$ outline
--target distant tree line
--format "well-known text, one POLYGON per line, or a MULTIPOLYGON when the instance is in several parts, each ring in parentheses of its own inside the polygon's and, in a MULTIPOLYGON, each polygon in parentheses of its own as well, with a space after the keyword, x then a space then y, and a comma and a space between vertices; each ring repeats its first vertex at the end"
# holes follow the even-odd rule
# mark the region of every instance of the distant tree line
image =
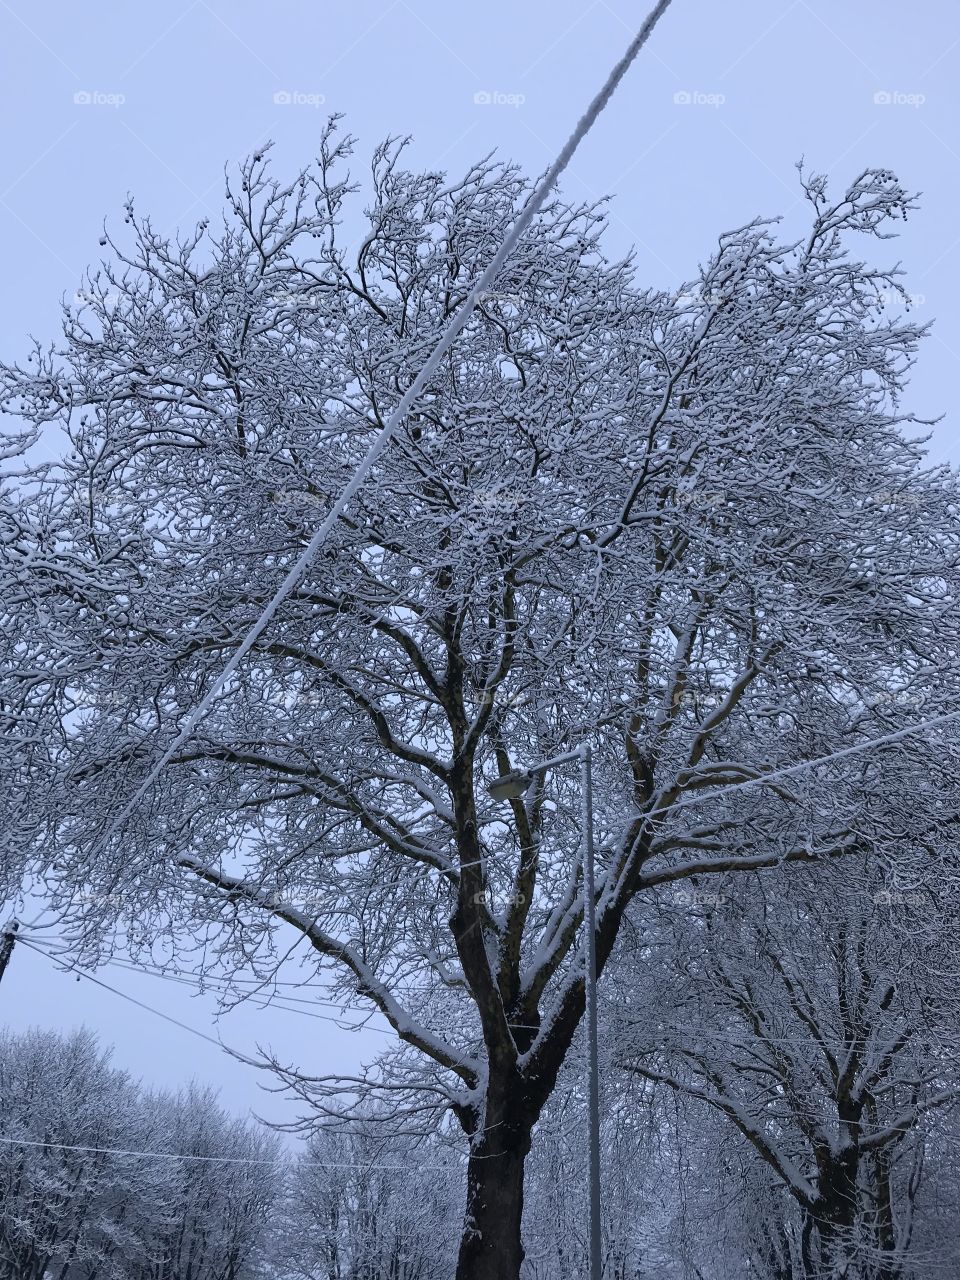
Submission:
MULTIPOLYGON (((953 1017, 949 910, 937 903, 932 875, 909 890, 886 889, 874 869, 846 862, 830 874, 785 872, 730 892, 668 892, 633 914, 603 1000, 604 1280, 831 1280, 920 1280, 960 1267, 955 1225, 960 1209, 960 1078, 953 1017)), ((309 1115, 307 1141, 294 1149, 255 1122, 230 1117, 209 1089, 194 1084, 176 1093, 149 1091, 116 1067, 89 1031, 64 1035, 41 1031, 0 1035, 0 1280, 450 1280, 456 1265, 467 1163, 453 1132, 415 1134, 375 1113, 330 1130, 309 1115)), ((585 1102, 579 1042, 540 1121, 526 1184, 524 1280, 580 1280, 587 1268, 585 1102)))

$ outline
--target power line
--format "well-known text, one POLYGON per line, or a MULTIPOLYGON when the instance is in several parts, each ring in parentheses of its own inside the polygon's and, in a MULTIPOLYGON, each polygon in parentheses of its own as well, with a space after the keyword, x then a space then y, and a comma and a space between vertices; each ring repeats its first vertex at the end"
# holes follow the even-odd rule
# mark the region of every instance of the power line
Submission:
POLYGON ((672 0, 659 0, 589 106, 556 159, 519 214, 493 258, 477 280, 442 335, 332 508, 204 697, 188 715, 179 732, 104 834, 101 845, 117 832, 167 764, 192 733, 217 696, 305 572, 416 401, 439 368, 442 359, 472 315, 479 296, 492 284, 582 142, 597 120, 672 0))
MULTIPOLYGON (((74 965, 70 965, 67 972, 74 972, 117 996, 130 1001, 134 1004, 183 1030, 201 1038, 251 1066, 260 1066, 256 1062, 223 1043, 157 1009, 113 987, 74 965)), ((710 1039, 723 1043, 738 1050, 750 1051, 768 1044, 806 1044, 815 1048, 819 1047, 817 1039, 812 1036, 757 1036, 750 1038, 749 1032, 740 1037, 733 1033, 726 1033, 709 1030, 703 1034, 710 1039)), ((823 1037, 831 1042, 831 1048, 844 1048, 856 1044, 869 1043, 872 1037, 823 1037)), ((380 1027, 345 1027, 342 1020, 335 1018, 325 1018, 344 1030, 370 1030, 384 1036, 392 1036, 394 1030, 380 1027)), ((685 1048, 700 1047, 701 1041, 695 1044, 672 1041, 657 1045, 658 1050, 681 1050, 685 1048)), ((19 941, 48 960, 55 959, 50 953, 27 938, 20 936, 19 941)), ((191 984, 191 979, 178 975, 158 973, 152 973, 147 976, 191 984)), ((540 1030, 535 1025, 522 1023, 510 1023, 511 1030, 540 1030)), ((106 964, 118 966, 136 971, 138 966, 109 959, 106 964)), ((324 1018, 323 1014, 311 1014, 307 1010, 289 1009, 292 1014, 303 1014, 317 1018, 324 1018)), ((343 1170, 349 1167, 387 1167, 389 1166, 329 1165, 343 1170)), ((121 1155, 150 1155, 150 1152, 117 1152, 121 1155)), ((59 1146, 55 1143, 32 1143, 32 1146, 59 1146)), ((92 1151, 99 1148, 78 1148, 72 1149, 92 1151)), ((926 1038, 922 1038, 918 1043, 932 1043, 926 1038)))
MULTIPOLYGON (((351 1024, 343 1019, 305 1009, 291 1007, 283 1001, 295 998, 282 996, 259 1000, 258 993, 241 993, 242 1000, 251 1003, 260 1008, 277 1008, 283 1011, 334 1023, 344 1030, 367 1030, 381 1034, 393 1034, 384 1028, 370 1027, 363 1023, 351 1024)), ((205 984, 187 975, 166 973, 159 969, 114 959, 102 961, 104 966, 120 968, 130 972, 141 973, 147 976, 194 987, 201 993, 206 993, 205 984)), ((34 941, 33 949, 53 960, 57 955, 70 955, 67 949, 51 951, 34 941)), ((218 997, 229 993, 228 979, 207 979, 222 983, 221 989, 211 988, 208 993, 218 997)), ((318 1004, 333 1008, 343 1007, 333 1002, 303 1000, 297 1002, 304 1004, 318 1004)), ((74 961, 65 968, 89 977, 89 973, 78 968, 74 961)))
MULTIPOLYGON (((349 1023, 345 1019, 313 1012, 307 1009, 293 1008, 282 1002, 293 997, 272 997, 262 1000, 257 999, 254 993, 241 994, 242 1001, 250 1001, 259 1008, 277 1008, 286 1012, 328 1021, 347 1031, 368 1031, 383 1035, 392 1036, 395 1029, 369 1026, 365 1023, 349 1023)), ((196 978, 182 974, 169 974, 156 967, 139 966, 135 963, 113 958, 102 962, 104 966, 120 968, 132 972, 193 987, 201 993, 205 993, 204 983, 196 978)), ((69 949, 64 948, 52 952, 33 940, 32 948, 52 960, 58 955, 70 955, 69 949)), ((209 994, 219 997, 229 993, 229 985, 232 980, 225 978, 206 979, 222 983, 226 990, 210 990, 209 994)), ((297 1001, 303 1004, 318 1004, 333 1008, 344 1007, 332 1001, 312 1000, 297 1001)), ((540 1030, 535 1024, 521 1024, 509 1022, 508 1026, 513 1030, 540 1030)), ((67 971, 75 971, 84 976, 91 977, 88 971, 79 969, 74 961, 64 966, 67 971)), ((443 1032, 427 1027, 431 1034, 443 1036, 443 1032)), ((423 988, 409 988, 428 994, 423 988)), ((352 1010, 364 1014, 363 1009, 352 1010)), ((160 1016, 167 1016, 152 1009, 160 1016)))
MULTIPOLYGON (((232 986, 242 985, 267 986, 274 988, 289 988, 302 991, 319 991, 330 993, 329 984, 305 980, 301 981, 283 980, 274 977, 262 978, 254 976, 205 974, 196 978, 183 973, 169 974, 156 963, 138 963, 130 960, 112 957, 102 963, 109 965, 124 967, 133 971, 172 978, 176 977, 188 981, 217 983, 232 986)), ((304 1000, 292 995, 282 995, 283 1000, 325 1005, 332 1008, 344 1008, 343 1004, 332 1000, 304 1000)), ((424 993, 428 990, 421 984, 391 984, 391 991, 415 993, 424 993)), ((33 937, 34 944, 49 946, 63 942, 62 937, 41 940, 33 937)), ((48 954, 71 954, 69 947, 57 946, 56 951, 48 951, 48 954)))
MULTIPOLYGON (((225 1045, 220 1041, 137 999, 111 986, 87 971, 74 965, 68 967, 69 970, 106 990, 202 1039, 234 1057, 252 1066, 259 1068, 259 1064, 245 1055, 225 1045)), ((25 938, 20 938, 21 943, 53 962, 53 957, 32 942, 25 938)))
MULTIPOLYGON (((116 995, 212 1044, 235 1058, 259 1069, 261 1064, 200 1031, 105 983, 88 972, 74 965, 66 967, 111 993, 116 995)), ((205 1157, 182 1156, 175 1153, 156 1153, 81 1147, 35 1141, 19 1140, 0 1137, 0 1142, 9 1143, 18 1142, 22 1145, 41 1147, 54 1147, 80 1151, 84 1150, 135 1156, 158 1156, 177 1159, 209 1159, 205 1157)), ((364 1169, 376 1168, 410 1173, 409 1167, 369 1164, 340 1164, 316 1161, 321 1167, 364 1169)), ((24 945, 53 961, 53 957, 27 938, 20 938, 24 945)), ((231 1158, 232 1162, 247 1163, 272 1164, 277 1162, 255 1160, 244 1158, 231 1158)), ((426 1170, 450 1171, 444 1166, 420 1166, 426 1170)))
MULTIPOLYGON (((825 755, 773 770, 750 779, 720 787, 713 791, 689 796, 673 802, 669 807, 659 811, 650 810, 638 816, 665 820, 682 809, 727 796, 731 793, 767 785, 771 782, 800 774, 805 770, 855 755, 874 747, 889 745, 960 718, 959 709, 879 737, 868 739, 825 755)), ((426 868, 445 874, 471 867, 497 864, 505 861, 514 855, 490 853, 479 860, 455 864, 451 863, 449 868, 426 868)))
POLYGON ((872 747, 888 745, 905 739, 927 729, 934 728, 960 717, 959 709, 891 733, 843 748, 824 756, 775 770, 752 779, 730 785, 704 795, 691 796, 676 802, 663 812, 669 815, 683 808, 727 795, 732 792, 765 785, 773 781, 796 775, 804 770, 857 754, 872 747))
MULTIPOLYGON (((293 1013, 304 1012, 300 1009, 290 1008, 290 1004, 317 1006, 343 1010, 347 1007, 344 1003, 318 998, 302 997, 281 993, 277 995, 263 995, 263 989, 284 986, 299 987, 294 983, 280 983, 270 979, 260 980, 211 975, 200 977, 182 973, 170 973, 155 965, 144 965, 133 961, 111 958, 103 963, 133 972, 194 986, 202 992, 209 988, 209 994, 222 995, 226 991, 236 991, 242 1000, 263 1003, 263 1007, 277 1007, 293 1013), (251 983, 260 990, 245 992, 242 986, 246 983, 251 983)), ((303 983, 300 989, 313 989, 328 991, 327 987, 318 984, 313 988, 303 983)), ((374 1011, 355 1010, 362 1013, 374 1011)))
MULTIPOLYGON (((17 1146, 61 1150, 84 1153, 199 1162, 275 1166, 286 1162, 279 1158, 270 1160, 247 1157, 223 1157, 194 1155, 182 1153, 149 1151, 103 1147, 98 1147, 14 1138, 0 1136, 0 1143, 17 1146)), ((380 1170, 406 1173, 427 1171, 460 1172, 450 1166, 417 1166, 389 1165, 374 1163, 350 1163, 315 1160, 308 1156, 297 1157, 324 1168, 358 1170, 380 1170)))
MULTIPOLYGON (((847 1036, 835 1033, 824 1033, 818 1037, 811 1035, 783 1035, 757 1034, 745 1029, 741 1036, 735 1032, 704 1029, 704 1037, 747 1050, 766 1044, 804 1044, 817 1047, 826 1042, 832 1047, 845 1047, 853 1045, 870 1043, 876 1036, 847 1036)), ((195 987, 202 992, 202 986, 198 980, 182 974, 168 974, 157 969, 151 970, 126 961, 111 959, 103 963, 108 966, 119 967, 132 972, 142 972, 147 976, 195 987)), ((277 1007, 291 1013, 316 1017, 333 1022, 345 1030, 367 1030, 390 1036, 394 1034, 393 1029, 369 1027, 359 1023, 351 1026, 340 1019, 312 1013, 308 1010, 288 1008, 272 1000, 259 1005, 265 1008, 277 1007)), ((695 1042, 671 1041, 656 1047, 665 1048, 701 1047, 702 1040, 695 1042)), ((34 942, 21 938, 23 942, 52 960, 55 953, 44 950, 34 942)), ((508 1023, 511 1029, 540 1030, 535 1024, 508 1023)), ((917 1037, 918 1043, 929 1044, 931 1039, 940 1040, 939 1036, 929 1037, 917 1037)), ((90 974, 71 965, 67 970, 77 972, 96 981, 90 974)), ((331 1007, 341 1007, 333 1002, 311 1001, 331 1007)), ((168 1016, 146 1005, 142 1005, 162 1018, 168 1016)), ((214 980, 226 984, 232 980, 223 978, 214 980)), ((192 1030, 183 1024, 177 1023, 185 1029, 192 1030)), ((114 993, 132 999, 121 992, 114 993)), ((115 990, 101 983, 109 991, 115 990)))
MULTIPOLYGON (((821 1040, 840 1047, 869 1043, 873 1037, 867 1036, 848 1037, 840 1035, 822 1035, 819 1040, 813 1036, 791 1036, 753 1035, 746 1031, 742 1037, 734 1033, 705 1030, 704 1037, 747 1050, 764 1044, 783 1043, 797 1043, 817 1046, 821 1040)), ((204 1039, 234 1056, 239 1057, 253 1065, 258 1065, 220 1042, 156 1009, 114 988, 75 966, 69 966, 68 971, 73 971, 111 992, 204 1039)), ((53 961, 53 956, 33 942, 21 936, 22 943, 53 961)), ((156 973, 147 975, 190 984, 190 979, 185 977, 156 973)), ((666 1042, 657 1048, 700 1047, 702 1040, 694 1046, 674 1041, 666 1042)), ((510 1023, 512 1029, 538 1030, 534 1025, 510 1023)), ((387 1035, 393 1035, 392 1030, 359 1027, 387 1035)), ((929 1043, 929 1037, 920 1037, 920 1043, 929 1043)), ((290 1009, 291 1013, 306 1013, 306 1011, 290 1009)), ((108 961, 104 963, 117 965, 122 962, 108 961)), ((330 1018, 339 1025, 344 1026, 340 1020, 330 1018)), ((123 966, 135 970, 136 965, 123 966)))

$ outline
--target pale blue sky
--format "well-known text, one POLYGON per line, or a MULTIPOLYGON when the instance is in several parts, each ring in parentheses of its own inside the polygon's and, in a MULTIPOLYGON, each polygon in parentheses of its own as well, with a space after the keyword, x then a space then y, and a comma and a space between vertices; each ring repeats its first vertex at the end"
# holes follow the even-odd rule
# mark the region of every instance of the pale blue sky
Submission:
MULTIPOLYGON (((6 359, 23 353, 27 332, 45 340, 56 333, 59 298, 77 292, 85 264, 96 261, 103 217, 119 232, 128 191, 159 228, 173 229, 220 210, 223 166, 272 138, 277 172, 286 176, 311 159, 325 116, 338 111, 360 141, 353 169, 361 177, 374 144, 388 134, 413 134, 411 165, 457 171, 493 148, 537 174, 545 168, 646 12, 647 0, 490 0, 467 6, 443 0, 352 0, 351 4, 237 0, 172 0, 166 5, 0 1, 4 71, 0 93, 8 123, 0 189, 0 270, 4 284, 1 349, 6 359)), ((951 395, 960 357, 960 227, 958 223, 960 6, 949 0, 904 6, 900 0, 677 0, 572 166, 564 185, 572 197, 611 194, 610 252, 636 247, 640 281, 669 288, 694 274, 722 231, 758 215, 785 214, 784 234, 799 234, 804 224, 794 161, 831 174, 838 189, 867 164, 888 167, 924 198, 897 242, 861 242, 874 262, 902 259, 918 317, 938 319, 914 377, 910 406, 927 415, 947 414, 934 437, 934 456, 960 461, 951 395)), ((174 1084, 194 1075, 221 1083, 226 1104, 279 1114, 279 1103, 258 1096, 255 1072, 224 1057, 215 1048, 89 985, 54 973, 47 962, 21 948, 0 990, 0 1020, 67 1027, 83 1019, 117 1045, 117 1061, 154 1083, 174 1084)), ((222 1035, 241 1050, 266 1041, 316 1075, 355 1062, 360 1045, 325 1021, 253 1010, 226 1018, 222 1035)), ((190 999, 188 988, 112 969, 103 979, 206 1031, 213 1002, 190 999)))

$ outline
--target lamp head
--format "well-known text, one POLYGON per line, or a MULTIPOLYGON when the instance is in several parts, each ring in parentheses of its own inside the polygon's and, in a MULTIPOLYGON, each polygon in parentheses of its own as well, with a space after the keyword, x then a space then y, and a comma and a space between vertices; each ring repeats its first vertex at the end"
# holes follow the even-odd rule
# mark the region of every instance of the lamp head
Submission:
POLYGON ((533 775, 524 770, 514 770, 506 774, 502 775, 487 785, 493 799, 498 802, 504 802, 518 798, 524 794, 531 784, 533 775))

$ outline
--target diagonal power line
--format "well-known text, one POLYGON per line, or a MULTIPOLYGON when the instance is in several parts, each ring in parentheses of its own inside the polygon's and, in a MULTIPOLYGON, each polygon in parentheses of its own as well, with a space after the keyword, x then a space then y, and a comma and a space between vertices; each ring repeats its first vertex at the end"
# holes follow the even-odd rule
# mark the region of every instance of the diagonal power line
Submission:
MULTIPOLYGON (((259 1067, 257 1062, 240 1052, 229 1047, 219 1040, 155 1008, 136 998, 109 985, 89 972, 74 965, 68 969, 101 988, 151 1013, 222 1050, 231 1056, 252 1066, 259 1067)), ((23 945, 52 961, 54 958, 45 950, 26 938, 20 940, 23 945)))
MULTIPOLYGON (((283 1166, 283 1158, 265 1159, 247 1157, 209 1156, 175 1152, 149 1151, 33 1140, 0 1135, 0 1143, 19 1148, 41 1148, 45 1151, 64 1151, 93 1154, 102 1154, 201 1163, 234 1165, 283 1166)), ((460 1173, 456 1166, 436 1166, 417 1165, 415 1171, 411 1166, 378 1164, 374 1162, 352 1163, 322 1161, 309 1156, 299 1157, 310 1165, 330 1169, 357 1170, 381 1170, 406 1173, 428 1171, 460 1173)))
POLYGON ((119 830, 163 770, 209 710, 213 702, 302 577, 349 504, 392 439, 410 409, 436 373, 443 358, 469 320, 479 296, 493 284, 497 276, 580 145, 597 120, 672 0, 659 0, 578 123, 560 153, 516 219, 501 246, 468 294, 459 310, 450 321, 433 350, 330 511, 207 693, 188 715, 181 729, 103 835, 101 845, 119 830))

